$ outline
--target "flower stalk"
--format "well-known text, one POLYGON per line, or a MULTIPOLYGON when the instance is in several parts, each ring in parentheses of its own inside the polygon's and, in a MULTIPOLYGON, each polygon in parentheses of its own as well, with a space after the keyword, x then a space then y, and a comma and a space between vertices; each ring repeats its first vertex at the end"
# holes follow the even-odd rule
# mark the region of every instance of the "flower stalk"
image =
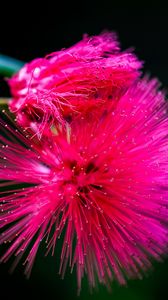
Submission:
POLYGON ((8 77, 10 77, 14 74, 19 71, 24 64, 22 61, 15 59, 5 55, 0 54, 0 75, 8 77))
POLYGON ((0 105, 8 105, 10 100, 10 98, 0 97, 0 105))

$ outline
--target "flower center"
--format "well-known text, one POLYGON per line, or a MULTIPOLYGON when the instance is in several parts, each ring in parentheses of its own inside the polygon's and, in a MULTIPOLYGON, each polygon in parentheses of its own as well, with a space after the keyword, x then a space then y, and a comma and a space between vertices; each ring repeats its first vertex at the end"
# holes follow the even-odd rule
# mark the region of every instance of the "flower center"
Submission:
POLYGON ((80 166, 78 165, 76 161, 72 161, 74 162, 71 162, 64 168, 63 173, 62 189, 64 194, 69 200, 77 196, 85 194, 85 195, 89 193, 90 190, 94 184, 95 179, 93 173, 98 170, 97 169, 93 163, 89 163, 86 167, 80 166))

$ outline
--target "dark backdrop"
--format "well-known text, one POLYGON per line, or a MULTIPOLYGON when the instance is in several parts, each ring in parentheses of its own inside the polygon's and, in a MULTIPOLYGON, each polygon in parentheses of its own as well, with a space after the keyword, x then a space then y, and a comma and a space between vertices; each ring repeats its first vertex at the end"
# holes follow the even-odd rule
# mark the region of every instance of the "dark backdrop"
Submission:
MULTIPOLYGON (((95 4, 83 2, 76 4, 69 3, 67 7, 65 2, 60 6, 56 1, 53 3, 42 3, 36 8, 26 1, 18 6, 7 3, 6 8, 1 9, 0 24, 1 24, 0 45, 0 52, 24 61, 28 61, 36 57, 44 56, 49 53, 71 45, 82 38, 83 33, 93 34, 97 34, 106 29, 117 32, 123 49, 133 46, 140 59, 145 61, 144 70, 153 76, 157 76, 166 89, 168 85, 168 9, 159 2, 155 3, 130 2, 126 1, 117 4, 112 0, 108 2, 103 1, 95 4)), ((59 257, 57 253, 54 258, 43 258, 44 251, 42 247, 35 264, 31 278, 27 281, 23 274, 23 267, 19 266, 12 276, 8 274, 9 264, 0 266, 0 277, 1 293, 4 294, 5 299, 34 299, 38 297, 38 299, 76 299, 76 274, 69 275, 68 270, 64 282, 58 276, 58 269, 59 257)), ((154 272, 149 272, 147 277, 141 281, 133 281, 128 283, 128 287, 121 288, 114 284, 112 294, 108 294, 105 288, 100 287, 98 291, 90 295, 88 290, 86 281, 84 279, 83 289, 79 299, 127 299, 132 300, 146 299, 150 300, 163 298, 163 294, 168 294, 168 281, 167 277, 168 269, 168 261, 161 264, 156 264, 154 272)), ((0 95, 8 95, 9 93, 5 83, 1 82, 0 95)))

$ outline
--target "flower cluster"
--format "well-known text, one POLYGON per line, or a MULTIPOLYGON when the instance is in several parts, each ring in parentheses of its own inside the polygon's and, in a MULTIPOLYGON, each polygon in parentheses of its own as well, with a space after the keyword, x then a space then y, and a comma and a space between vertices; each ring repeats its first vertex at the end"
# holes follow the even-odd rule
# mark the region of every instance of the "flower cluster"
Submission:
POLYGON ((115 34, 105 33, 94 37, 85 36, 83 40, 69 49, 53 53, 45 58, 35 60, 27 64, 9 80, 12 96, 9 108, 16 116, 16 125, 7 124, 5 116, 0 119, 1 132, 0 137, 0 185, 3 189, 0 193, 1 212, 0 219, 0 228, 4 228, 0 238, 0 243, 11 242, 1 261, 6 261, 15 253, 17 263, 24 256, 27 249, 30 249, 25 261, 27 275, 29 275, 39 246, 42 240, 47 241, 47 252, 54 253, 57 240, 62 234, 63 242, 60 263, 60 272, 63 276, 68 264, 72 270, 76 266, 78 286, 80 291, 82 277, 86 273, 91 287, 95 286, 97 281, 109 286, 114 279, 124 285, 129 278, 141 278, 143 272, 151 266, 151 259, 160 260, 166 249, 168 242, 168 229, 167 225, 168 209, 168 143, 167 132, 168 128, 167 105, 163 92, 158 91, 159 85, 157 80, 141 79, 139 70, 142 65, 131 51, 121 52, 115 34))
POLYGON ((130 51, 122 52, 120 50, 115 35, 105 33, 99 36, 93 37, 86 37, 80 42, 71 48, 63 51, 53 53, 45 58, 41 59, 36 59, 22 68, 19 73, 12 77, 9 81, 13 98, 10 104, 10 108, 13 113, 16 113, 18 122, 23 126, 27 126, 43 132, 46 127, 54 125, 58 122, 64 125, 68 121, 85 116, 91 117, 91 113, 95 116, 100 117, 100 110, 104 110, 108 102, 116 104, 118 98, 133 82, 137 78, 141 64, 137 59, 130 51))

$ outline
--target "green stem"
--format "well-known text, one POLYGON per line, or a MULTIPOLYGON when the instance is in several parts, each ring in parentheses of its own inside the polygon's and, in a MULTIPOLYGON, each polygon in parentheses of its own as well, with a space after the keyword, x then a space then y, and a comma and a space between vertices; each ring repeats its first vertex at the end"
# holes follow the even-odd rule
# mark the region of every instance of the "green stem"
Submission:
POLYGON ((8 104, 10 100, 10 98, 0 97, 0 105, 8 105, 8 104))
POLYGON ((19 70, 24 64, 23 62, 16 59, 14 59, 10 57, 0 54, 0 75, 8 77, 12 76, 12 75, 18 71, 19 71, 19 70))

